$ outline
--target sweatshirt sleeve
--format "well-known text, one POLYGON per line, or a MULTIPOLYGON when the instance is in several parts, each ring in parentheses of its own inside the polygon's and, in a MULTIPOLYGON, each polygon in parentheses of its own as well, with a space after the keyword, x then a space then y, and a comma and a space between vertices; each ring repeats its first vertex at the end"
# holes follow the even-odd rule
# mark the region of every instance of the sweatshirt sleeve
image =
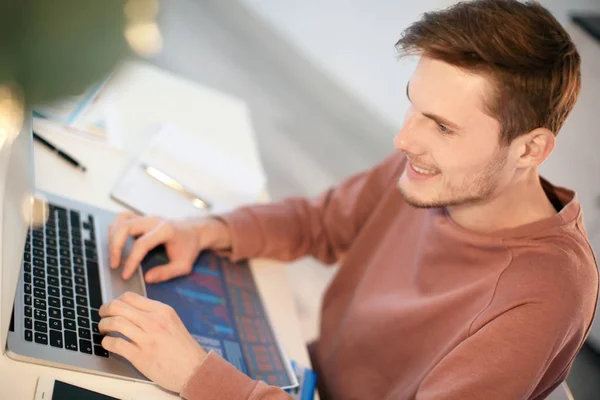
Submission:
POLYGON ((442 398, 449 400, 486 399, 542 399, 547 397, 567 376, 574 358, 583 344, 590 327, 594 313, 598 290, 598 276, 595 268, 586 268, 558 255, 548 254, 508 268, 499 279, 495 294, 487 308, 472 322, 468 337, 441 359, 424 379, 417 391, 416 400, 430 400, 442 398), (567 266, 577 266, 578 275, 566 273, 567 266))
POLYGON ((335 263, 351 244, 385 192, 394 187, 404 165, 404 156, 398 153, 389 156, 380 164, 366 171, 353 176, 314 199, 298 198, 289 198, 277 203, 265 205, 257 205, 241 208, 219 217, 229 226, 232 236, 232 250, 225 254, 235 261, 247 258, 269 258, 290 261, 307 255, 311 255, 327 264, 335 263))
POLYGON ((287 393, 281 389, 268 385, 262 381, 256 381, 241 372, 217 354, 211 351, 207 356, 191 378, 181 391, 180 397, 187 400, 257 400, 261 399, 278 400, 292 400, 293 398, 287 393))

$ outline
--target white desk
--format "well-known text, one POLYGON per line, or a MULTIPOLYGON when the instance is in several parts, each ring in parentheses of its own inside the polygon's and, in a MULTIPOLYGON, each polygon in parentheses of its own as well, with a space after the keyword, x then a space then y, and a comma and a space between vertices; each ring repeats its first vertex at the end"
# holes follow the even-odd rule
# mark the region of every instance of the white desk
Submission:
MULTIPOLYGON (((103 146, 91 146, 88 141, 54 131, 44 131, 44 135, 51 141, 77 158, 87 167, 88 171, 84 174, 74 169, 41 146, 35 145, 36 183, 38 188, 116 211, 123 211, 122 207, 110 200, 109 193, 117 178, 126 167, 144 139, 144 134, 153 123, 163 120, 175 122, 184 128, 192 129, 198 120, 193 111, 199 107, 206 112, 227 115, 227 102, 223 99, 211 102, 211 95, 192 95, 195 89, 167 85, 163 89, 172 96, 168 99, 160 98, 156 92, 145 93, 146 98, 143 109, 135 107, 136 99, 132 95, 122 101, 131 104, 130 112, 123 115, 121 125, 128 133, 124 138, 124 149, 118 150, 103 146), (170 106, 165 106, 164 101, 170 101, 170 106), (174 99, 186 99, 178 103, 174 99)), ((15 361, 5 356, 0 356, 0 399, 32 399, 39 375, 47 375, 122 399, 167 399, 178 398, 154 385, 127 381, 15 361)), ((309 366, 308 354, 301 335, 292 297, 292 291, 287 281, 284 264, 261 260, 252 262, 252 268, 266 307, 285 348, 292 359, 309 366)), ((242 129, 230 132, 231 138, 241 145, 249 141, 253 144, 253 137, 235 137, 246 132, 242 129)), ((248 122, 235 118, 228 122, 234 126, 242 126, 248 122)))

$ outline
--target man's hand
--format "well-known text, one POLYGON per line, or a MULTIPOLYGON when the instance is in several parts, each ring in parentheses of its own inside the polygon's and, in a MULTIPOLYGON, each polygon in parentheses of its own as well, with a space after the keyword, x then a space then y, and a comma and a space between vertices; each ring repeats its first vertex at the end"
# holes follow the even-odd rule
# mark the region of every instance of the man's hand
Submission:
POLYGON ((183 387, 203 360, 207 353, 192 337, 172 307, 163 303, 155 301, 128 291, 117 299, 105 304, 99 309, 99 313, 102 318, 98 326, 99 330, 104 334, 111 332, 117 332, 130 339, 131 343, 123 339, 110 336, 106 336, 102 341, 102 346, 107 350, 123 357, 129 361, 144 375, 161 386, 176 393, 180 393, 183 387))
POLYGON ((110 265, 113 269, 121 266, 123 249, 129 237, 135 237, 136 239, 130 253, 123 263, 122 277, 127 280, 132 276, 148 252, 159 245, 164 244, 169 260, 168 264, 155 267, 149 270, 145 275, 146 283, 155 283, 164 281, 189 274, 193 267, 193 262, 201 251, 206 249, 221 250, 231 247, 231 236, 228 228, 225 223, 216 218, 204 218, 197 220, 185 220, 171 221, 156 217, 144 217, 129 213, 124 213, 119 215, 109 230, 110 265))

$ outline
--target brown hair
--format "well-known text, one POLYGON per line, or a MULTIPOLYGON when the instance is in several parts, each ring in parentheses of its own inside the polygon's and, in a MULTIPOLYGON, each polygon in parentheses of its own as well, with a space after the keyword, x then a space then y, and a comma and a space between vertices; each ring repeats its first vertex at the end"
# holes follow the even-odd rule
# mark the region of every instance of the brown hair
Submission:
POLYGON ((535 1, 521 2, 514 0, 474 0, 467 2, 462 2, 441 11, 425 13, 420 20, 414 23, 405 30, 395 46, 401 55, 422 55, 451 64, 471 72, 484 74, 492 80, 492 94, 485 104, 486 112, 501 123, 501 142, 508 144, 517 137, 539 127, 547 128, 556 135, 575 104, 581 88, 580 65, 580 56, 566 31, 547 9, 535 1))

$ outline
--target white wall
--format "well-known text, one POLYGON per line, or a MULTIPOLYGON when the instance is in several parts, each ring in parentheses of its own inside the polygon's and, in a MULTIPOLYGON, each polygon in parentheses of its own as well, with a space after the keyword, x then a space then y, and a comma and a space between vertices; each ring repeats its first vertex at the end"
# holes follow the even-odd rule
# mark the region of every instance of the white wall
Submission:
MULTIPOLYGON (((388 0, 243 0, 257 13, 268 21, 287 37, 316 64, 331 75, 392 123, 400 124, 408 104, 404 94, 404 87, 414 68, 414 62, 397 61, 394 45, 403 30, 425 12, 449 6, 456 1, 450 0, 422 0, 418 1, 398 0, 394 1, 388 0)), ((541 0, 562 22, 567 22, 567 11, 577 9, 591 9, 600 10, 600 0, 541 0)))

